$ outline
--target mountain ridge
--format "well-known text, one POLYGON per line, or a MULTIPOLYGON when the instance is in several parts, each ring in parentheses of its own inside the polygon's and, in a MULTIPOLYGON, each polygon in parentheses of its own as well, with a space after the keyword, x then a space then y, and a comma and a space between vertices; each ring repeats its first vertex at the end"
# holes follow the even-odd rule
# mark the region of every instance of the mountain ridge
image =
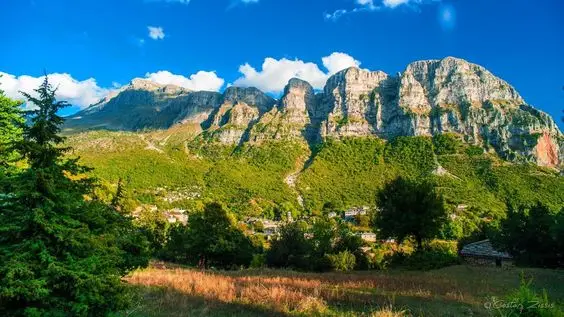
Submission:
POLYGON ((549 115, 527 104, 515 88, 483 67, 458 58, 448 57, 442 59, 418 61, 409 64, 403 72, 394 77, 381 71, 370 71, 354 67, 341 70, 330 77, 322 91, 315 91, 309 83, 298 78, 290 79, 280 99, 276 100, 254 87, 228 87, 224 92, 190 91, 174 85, 159 85, 143 79, 134 79, 130 84, 92 106, 69 118, 66 125, 66 131, 98 129, 137 131, 147 129, 168 129, 177 125, 190 124, 195 127, 195 135, 202 142, 230 145, 239 145, 246 142, 257 143, 267 140, 295 140, 306 142, 312 146, 332 138, 373 136, 389 140, 399 136, 431 136, 444 133, 457 133, 468 143, 495 150, 500 156, 509 160, 528 161, 543 166, 560 167, 564 159, 564 136, 549 115))

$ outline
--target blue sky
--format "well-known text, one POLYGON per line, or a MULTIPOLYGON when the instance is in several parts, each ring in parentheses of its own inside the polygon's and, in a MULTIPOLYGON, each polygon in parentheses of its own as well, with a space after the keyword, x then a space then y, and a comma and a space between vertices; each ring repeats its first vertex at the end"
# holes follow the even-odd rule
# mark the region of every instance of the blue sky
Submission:
POLYGON ((2 45, 0 56, 1 87, 10 95, 33 87, 45 69, 60 85, 60 95, 81 107, 136 77, 147 77, 155 81, 177 83, 193 89, 223 90, 228 84, 253 85, 276 94, 288 76, 301 76, 321 86, 323 81, 340 67, 355 65, 392 74, 403 71, 408 63, 417 60, 455 56, 482 65, 517 88, 529 103, 553 115, 560 122, 564 102, 564 1, 556 0, 441 0, 137 0, 0 0, 0 38, 2 45))

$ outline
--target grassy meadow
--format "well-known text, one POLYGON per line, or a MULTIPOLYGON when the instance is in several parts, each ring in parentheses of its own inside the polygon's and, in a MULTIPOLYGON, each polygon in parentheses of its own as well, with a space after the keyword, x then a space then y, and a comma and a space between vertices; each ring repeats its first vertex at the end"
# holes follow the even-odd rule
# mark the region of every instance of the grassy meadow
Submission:
POLYGON ((203 271, 161 264, 135 272, 125 279, 136 291, 136 305, 122 316, 362 316, 490 316, 493 312, 485 307, 492 297, 502 298, 518 288, 522 275, 533 280, 533 287, 539 291, 546 289, 551 302, 562 308, 564 304, 564 272, 558 270, 480 267, 460 265, 427 272, 398 270, 345 273, 304 273, 282 270, 203 271))

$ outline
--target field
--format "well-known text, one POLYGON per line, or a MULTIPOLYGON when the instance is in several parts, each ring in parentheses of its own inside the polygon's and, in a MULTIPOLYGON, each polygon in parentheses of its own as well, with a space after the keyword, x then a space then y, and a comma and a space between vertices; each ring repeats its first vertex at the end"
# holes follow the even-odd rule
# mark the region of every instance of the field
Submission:
POLYGON ((460 265, 427 272, 393 270, 346 273, 303 273, 281 270, 249 270, 226 272, 200 271, 184 268, 151 268, 135 272, 126 279, 137 291, 137 304, 124 316, 374 316, 490 316, 492 312, 484 307, 493 297, 503 297, 517 288, 522 274, 527 278, 532 278, 534 289, 546 289, 551 302, 560 307, 564 305, 564 271, 514 268, 504 269, 460 265))

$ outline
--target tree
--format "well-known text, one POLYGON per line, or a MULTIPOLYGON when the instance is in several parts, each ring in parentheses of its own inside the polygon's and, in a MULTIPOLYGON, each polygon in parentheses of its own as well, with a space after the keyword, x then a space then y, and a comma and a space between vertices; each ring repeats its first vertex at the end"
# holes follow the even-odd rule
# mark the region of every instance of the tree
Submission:
POLYGON ((274 267, 278 267, 302 269, 308 269, 310 266, 310 259, 312 247, 310 241, 305 237, 305 233, 300 227, 297 222, 292 222, 280 228, 280 237, 271 242, 271 246, 266 255, 266 261, 269 266, 274 267))
POLYGON ((331 259, 337 259, 329 256, 339 254, 346 251, 353 255, 356 259, 355 264, 362 268, 366 267, 366 257, 361 249, 363 245, 362 239, 354 234, 348 224, 330 219, 316 218, 311 228, 304 227, 297 222, 290 223, 281 228, 280 233, 280 237, 271 243, 271 247, 267 254, 267 264, 274 267, 286 267, 304 270, 325 271, 334 267, 331 259))
POLYGON ((380 235, 386 237, 392 237, 402 241, 409 236, 413 236, 416 240, 418 249, 422 249, 423 240, 430 239, 437 236, 441 228, 447 222, 447 213, 442 195, 437 192, 433 184, 427 181, 417 182, 407 179, 399 177, 386 185, 377 195, 377 202, 380 209, 375 218, 376 228, 380 230, 380 235))
POLYGON ((67 159, 64 154, 68 149, 60 146, 64 139, 58 135, 63 119, 56 113, 67 104, 56 100, 54 91, 46 78, 37 90, 38 98, 23 94, 37 109, 26 112, 30 117, 29 125, 23 127, 23 138, 9 145, 14 147, 27 163, 28 167, 4 180, 1 187, 8 193, 0 198, 0 316, 61 316, 65 315, 82 316, 103 316, 126 307, 130 299, 120 278, 137 267, 147 265, 146 240, 132 225, 131 220, 118 213, 111 207, 95 199, 84 199, 92 195, 96 181, 84 175, 89 169, 78 164, 76 159, 67 159))
POLYGON ((206 205, 203 212, 191 214, 187 226, 178 225, 171 230, 169 241, 166 246, 165 253, 168 258, 177 261, 193 265, 197 265, 202 268, 213 267, 229 268, 233 266, 248 266, 252 260, 254 248, 249 238, 245 236, 243 232, 235 226, 234 221, 223 207, 217 203, 211 203, 206 205))
POLYGON ((5 96, 2 90, 0 90, 0 168, 5 167, 12 161, 17 158, 17 153, 14 151, 13 146, 16 142, 20 141, 22 137, 22 129, 24 121, 22 117, 22 113, 20 107, 22 103, 19 101, 15 101, 5 96))
POLYGON ((561 212, 557 213, 550 210, 547 206, 538 203, 532 207, 524 206, 515 207, 508 204, 508 209, 507 218, 502 221, 498 232, 492 237, 495 244, 508 251, 515 259, 517 263, 521 264, 545 267, 556 267, 564 265, 564 250, 562 247, 562 239, 564 236, 564 217, 561 212))

